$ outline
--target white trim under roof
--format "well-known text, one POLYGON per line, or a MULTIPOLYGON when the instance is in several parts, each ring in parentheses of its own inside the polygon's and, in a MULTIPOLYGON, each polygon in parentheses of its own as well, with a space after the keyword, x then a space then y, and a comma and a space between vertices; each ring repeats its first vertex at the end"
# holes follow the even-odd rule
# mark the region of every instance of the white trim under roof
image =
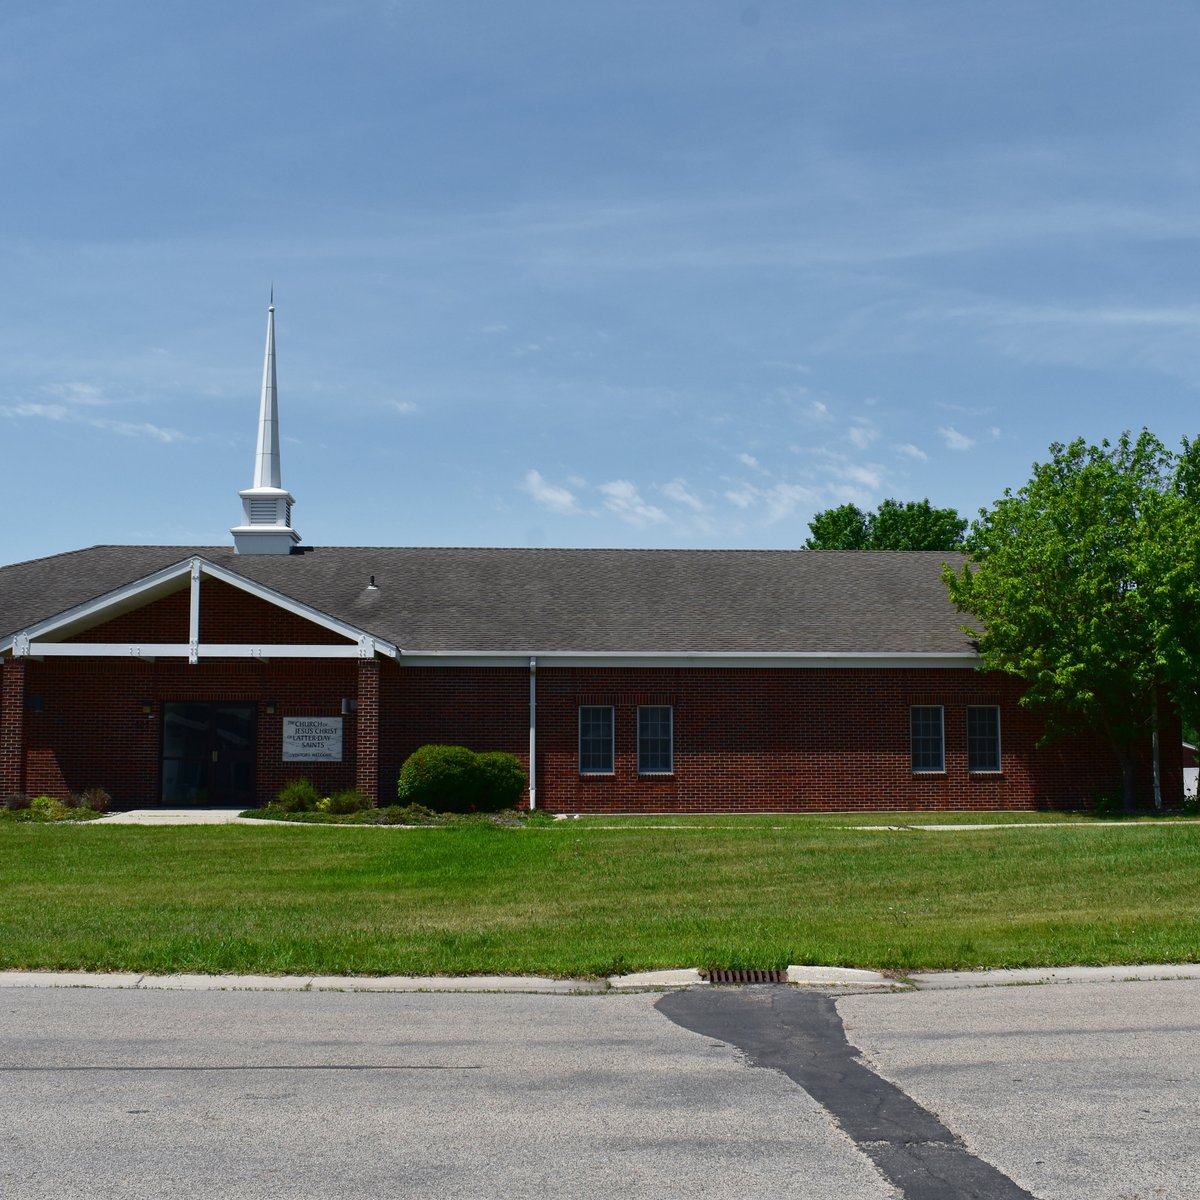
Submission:
POLYGON ((0 653, 10 652, 16 656, 137 657, 186 657, 193 663, 204 657, 301 657, 308 658, 341 657, 369 658, 377 654, 398 657, 396 645, 198 556, 191 557, 34 624, 0 642, 0 653), (347 639, 352 645, 320 644, 295 645, 209 644, 199 642, 200 580, 205 575, 228 584, 347 639), (187 585, 192 591, 189 608, 189 641, 185 643, 75 643, 62 640, 181 589, 187 585))
POLYGON ((533 656, 541 667, 583 668, 600 665, 625 668, 673 668, 910 669, 976 669, 980 663, 978 655, 971 652, 851 652, 643 651, 417 651, 401 650, 399 662, 406 666, 436 666, 509 667, 526 666, 533 656))

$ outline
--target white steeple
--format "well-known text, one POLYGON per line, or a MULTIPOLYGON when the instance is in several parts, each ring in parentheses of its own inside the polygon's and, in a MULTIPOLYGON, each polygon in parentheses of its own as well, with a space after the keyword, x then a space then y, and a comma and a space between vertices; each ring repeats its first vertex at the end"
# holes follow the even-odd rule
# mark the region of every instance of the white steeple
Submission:
POLYGON ((291 509, 294 499, 281 485, 281 478, 275 348, 273 288, 269 308, 254 476, 252 486, 239 492, 243 505, 243 524, 231 528, 238 554, 288 554, 301 537, 291 526, 291 509))

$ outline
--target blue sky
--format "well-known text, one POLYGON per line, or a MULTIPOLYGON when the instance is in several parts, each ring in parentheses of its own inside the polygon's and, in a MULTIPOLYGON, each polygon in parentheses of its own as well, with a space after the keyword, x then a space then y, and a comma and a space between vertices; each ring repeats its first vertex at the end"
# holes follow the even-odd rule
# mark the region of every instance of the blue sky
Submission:
POLYGON ((802 544, 812 512, 841 502, 923 497, 969 514, 1022 482, 1053 440, 1100 439, 1146 425, 1170 444, 1197 433, 1200 368, 1200 7, 1181 3, 700 0, 587 4, 481 0, 39 1, 0 15, 0 209, 1 562, 103 542, 228 544, 251 473, 268 289, 275 283, 284 480, 305 544, 794 547, 802 544))

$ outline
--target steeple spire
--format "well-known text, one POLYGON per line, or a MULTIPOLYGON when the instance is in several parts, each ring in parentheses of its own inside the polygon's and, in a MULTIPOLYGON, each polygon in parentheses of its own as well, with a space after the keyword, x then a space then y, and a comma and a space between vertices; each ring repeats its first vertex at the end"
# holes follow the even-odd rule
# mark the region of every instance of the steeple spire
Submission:
POLYGON ((271 293, 271 302, 268 309, 268 320, 259 419, 258 439, 253 487, 258 488, 269 487, 280 488, 281 482, 275 342, 275 326, 272 284, 271 293))
POLYGON ((291 509, 294 499, 281 485, 281 479, 273 290, 272 284, 268 316, 255 464, 252 487, 239 492, 243 505, 243 524, 232 529, 238 554, 288 554, 301 537, 291 526, 291 509))

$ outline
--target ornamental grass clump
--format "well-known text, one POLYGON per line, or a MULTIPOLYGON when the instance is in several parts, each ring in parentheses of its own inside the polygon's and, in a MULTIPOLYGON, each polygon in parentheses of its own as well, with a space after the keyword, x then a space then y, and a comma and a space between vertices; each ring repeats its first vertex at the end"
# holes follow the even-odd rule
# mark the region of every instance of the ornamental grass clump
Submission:
POLYGON ((300 777, 288 781, 278 790, 273 807, 289 813, 316 811, 317 806, 322 797, 311 781, 306 778, 300 777))

